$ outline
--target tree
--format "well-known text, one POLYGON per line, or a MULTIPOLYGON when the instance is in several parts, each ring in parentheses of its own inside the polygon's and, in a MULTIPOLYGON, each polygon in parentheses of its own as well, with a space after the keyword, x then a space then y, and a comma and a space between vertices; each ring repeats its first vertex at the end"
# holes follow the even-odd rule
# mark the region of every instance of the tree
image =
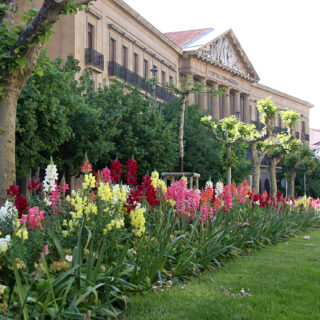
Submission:
POLYGON ((305 194, 305 186, 306 188, 306 194, 314 198, 320 198, 320 186, 319 182, 320 178, 320 159, 315 157, 309 160, 298 167, 295 187, 297 196, 301 196, 305 194))
POLYGON ((285 177, 289 180, 288 187, 288 193, 289 197, 295 197, 295 182, 296 178, 297 170, 300 166, 304 169, 305 173, 311 173, 315 168, 316 164, 313 158, 314 154, 313 153, 308 146, 299 145, 296 151, 293 150, 289 153, 285 154, 282 162, 282 166, 285 173, 285 177))
MULTIPOLYGON (((185 145, 184 168, 185 171, 193 171, 201 174, 199 182, 201 187, 205 186, 206 182, 210 179, 214 182, 225 179, 225 169, 223 155, 223 144, 215 139, 210 130, 201 124, 200 120, 204 115, 199 109, 199 105, 195 104, 187 107, 185 114, 184 147, 185 145)), ((239 183, 245 179, 250 173, 250 165, 246 159, 246 145, 243 143, 239 143, 234 145, 234 151, 236 159, 236 166, 232 167, 233 172, 232 179, 237 183, 239 183)), ((164 105, 163 112, 165 118, 168 123, 173 123, 175 130, 179 128, 180 101, 170 101, 164 105)))
POLYGON ((180 114, 179 137, 179 171, 182 172, 184 171, 184 128, 185 116, 186 104, 188 96, 192 93, 210 93, 215 96, 224 92, 224 89, 220 89, 217 91, 212 90, 212 88, 206 86, 199 82, 195 82, 194 87, 187 77, 180 77, 180 88, 176 87, 173 82, 168 83, 166 86, 167 89, 172 92, 180 98, 180 114))
POLYGON ((269 162, 269 166, 271 185, 271 192, 274 198, 277 194, 276 168, 279 163, 283 158, 284 154, 292 151, 297 149, 299 142, 295 137, 295 127, 300 114, 292 110, 287 110, 285 111, 281 111, 281 118, 287 129, 286 133, 271 137, 268 142, 267 151, 268 149, 266 156, 269 162))
POLYGON ((17 0, 3 0, 0 5, 0 126, 1 130, 0 137, 0 206, 5 200, 7 187, 15 182, 15 129, 17 102, 20 94, 27 80, 30 76, 34 68, 41 48, 52 32, 52 27, 62 14, 74 14, 80 9, 83 4, 87 4, 91 0, 44 0, 42 7, 38 10, 31 9, 26 11, 26 14, 22 18, 25 24, 13 22, 17 14, 17 0))
POLYGON ((252 188, 258 192, 259 192, 260 173, 260 169, 261 163, 267 152, 265 142, 268 138, 272 136, 274 128, 274 121, 277 108, 271 100, 268 98, 263 100, 259 100, 257 106, 259 111, 262 116, 261 122, 264 124, 264 128, 260 133, 255 129, 251 134, 249 138, 243 137, 244 141, 248 144, 248 147, 250 154, 252 173, 252 188))
POLYGON ((254 125, 250 125, 239 122, 234 115, 230 117, 222 119, 217 123, 212 122, 210 117, 206 116, 201 119, 201 123, 210 129, 215 139, 223 144, 223 162, 225 166, 226 170, 226 182, 228 185, 232 183, 232 168, 237 160, 233 149, 236 144, 244 140, 243 136, 244 137, 248 137, 250 141, 250 137, 252 137, 254 125), (221 136, 219 133, 218 126, 221 130, 221 136))

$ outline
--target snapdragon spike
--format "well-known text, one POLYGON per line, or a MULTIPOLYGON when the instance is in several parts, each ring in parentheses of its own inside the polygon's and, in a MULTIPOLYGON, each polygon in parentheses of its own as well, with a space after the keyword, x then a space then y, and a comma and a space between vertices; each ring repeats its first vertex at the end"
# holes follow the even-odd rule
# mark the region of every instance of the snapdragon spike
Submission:
POLYGON ((13 185, 11 185, 6 191, 8 196, 15 196, 19 195, 19 186, 13 185))
POLYGON ((111 174, 112 182, 114 183, 118 183, 120 181, 122 173, 121 169, 122 167, 120 160, 114 160, 116 161, 111 161, 111 174))
POLYGON ((137 161, 136 161, 133 159, 129 159, 127 162, 126 170, 127 174, 125 175, 126 181, 128 185, 132 185, 135 187, 137 184, 137 169, 138 169, 137 165, 137 161))

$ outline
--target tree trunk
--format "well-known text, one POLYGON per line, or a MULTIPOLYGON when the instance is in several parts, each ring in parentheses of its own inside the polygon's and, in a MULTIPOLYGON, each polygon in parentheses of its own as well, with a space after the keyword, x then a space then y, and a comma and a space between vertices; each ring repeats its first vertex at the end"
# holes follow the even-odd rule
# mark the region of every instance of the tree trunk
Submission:
POLYGON ((231 145, 228 145, 226 146, 227 150, 227 161, 228 163, 226 171, 226 181, 227 185, 230 185, 232 180, 232 169, 230 164, 229 164, 231 160, 232 152, 231 147, 232 149, 231 145))
POLYGON ((297 170, 293 169, 291 170, 290 171, 290 177, 288 187, 289 190, 288 191, 289 197, 294 197, 295 191, 295 183, 296 175, 296 171, 297 170))
POLYGON ((261 161, 257 161, 257 159, 256 158, 251 160, 252 166, 252 190, 255 190, 258 194, 260 191, 260 167, 261 161))
POLYGON ((271 193, 274 198, 276 198, 277 193, 277 189, 276 172, 276 159, 272 158, 273 159, 269 159, 269 169, 270 173, 271 187, 271 193))
POLYGON ((4 204, 6 197, 6 190, 8 186, 15 183, 15 174, 16 170, 15 165, 15 134, 16 116, 17 102, 21 92, 27 80, 30 76, 36 63, 41 45, 38 44, 28 50, 28 59, 22 75, 20 69, 16 69, 6 80, 6 84, 4 87, 4 96, 0 100, 0 127, 3 131, 0 130, 0 206, 4 204))
POLYGON ((184 168, 184 140, 183 142, 184 136, 184 125, 185 115, 186 101, 186 97, 184 96, 183 95, 181 99, 180 110, 180 119, 179 138, 179 171, 182 172, 183 172, 184 168))
POLYGON ((277 187, 276 172, 276 168, 278 164, 279 164, 283 157, 282 155, 279 157, 271 157, 273 158, 268 157, 269 163, 269 167, 271 183, 271 192, 273 197, 276 198, 277 192, 277 187))
POLYGON ((9 89, 5 89, 4 96, 0 101, 0 127, 3 131, 0 134, 0 207, 4 204, 6 197, 6 190, 10 185, 15 184, 16 175, 15 174, 15 134, 16 116, 16 112, 17 102, 19 95, 15 90, 9 89))
POLYGON ((257 149, 256 147, 256 143, 254 143, 249 145, 250 153, 252 168, 252 190, 255 190, 258 194, 259 192, 260 173, 260 165, 261 161, 259 162, 257 161, 258 155, 257 149))

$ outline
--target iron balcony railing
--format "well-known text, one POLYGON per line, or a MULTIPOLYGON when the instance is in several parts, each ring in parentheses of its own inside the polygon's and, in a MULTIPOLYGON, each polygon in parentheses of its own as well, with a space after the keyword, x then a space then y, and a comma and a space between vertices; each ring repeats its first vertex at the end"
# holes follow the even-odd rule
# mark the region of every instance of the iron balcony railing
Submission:
POLYGON ((85 51, 85 63, 88 65, 92 65, 98 68, 103 71, 104 69, 104 55, 91 48, 86 48, 85 51))
POLYGON ((125 81, 136 85, 142 89, 143 90, 151 94, 155 94, 155 98, 156 97, 164 101, 169 101, 177 98, 176 96, 169 92, 164 88, 159 86, 155 87, 153 86, 149 83, 145 79, 121 65, 115 62, 111 61, 110 61, 108 65, 108 69, 109 75, 114 76, 116 76, 125 81))

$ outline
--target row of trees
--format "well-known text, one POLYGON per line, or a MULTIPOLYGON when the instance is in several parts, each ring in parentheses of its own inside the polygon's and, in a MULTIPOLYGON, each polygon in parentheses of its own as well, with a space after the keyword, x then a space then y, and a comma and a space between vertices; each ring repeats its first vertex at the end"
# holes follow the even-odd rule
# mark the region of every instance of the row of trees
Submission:
POLYGON ((298 167, 303 164, 310 172, 315 165, 314 159, 312 159, 313 155, 308 146, 303 146, 295 136, 295 127, 300 115, 296 112, 291 110, 281 111, 281 117, 286 129, 284 133, 274 134, 275 119, 278 109, 270 99, 266 99, 258 101, 258 108, 264 128, 259 132, 254 125, 241 123, 233 116, 223 119, 218 122, 212 122, 210 117, 202 117, 201 122, 212 131, 214 138, 224 144, 226 150, 225 161, 227 164, 226 178, 227 184, 231 184, 232 152, 233 145, 239 141, 247 144, 250 154, 252 174, 252 187, 259 193, 260 169, 262 160, 266 157, 268 159, 271 183, 271 191, 274 198, 277 193, 277 185, 276 168, 282 160, 285 168, 285 174, 289 182, 289 197, 295 196, 295 180, 298 167), (218 130, 219 126, 222 130, 222 136, 218 130))
MULTIPOLYGON (((85 152, 97 168, 101 168, 115 158, 125 161, 133 155, 139 163, 139 171, 141 175, 153 170, 164 171, 179 170, 181 163, 180 150, 181 124, 181 100, 177 99, 164 105, 161 111, 142 96, 138 88, 129 89, 119 82, 110 87, 102 86, 96 92, 92 90, 93 84, 90 72, 85 70, 82 74, 77 61, 69 56, 65 62, 60 58, 53 61, 43 51, 40 55, 35 71, 24 88, 18 102, 16 142, 17 175, 21 177, 30 172, 30 168, 45 167, 49 158, 53 156, 61 171, 67 176, 77 174, 85 152)), ((201 186, 210 178, 214 181, 223 180, 226 171, 226 183, 239 182, 252 172, 254 189, 259 190, 260 166, 263 157, 275 151, 278 158, 291 148, 284 160, 287 177, 294 171, 291 164, 296 168, 302 164, 300 153, 303 149, 307 159, 310 154, 303 148, 292 148, 298 144, 292 136, 292 127, 298 115, 288 111, 282 114, 284 122, 288 124, 290 133, 274 136, 274 116, 278 110, 269 99, 259 102, 259 110, 263 117, 265 129, 258 133, 254 125, 243 124, 234 117, 226 118, 214 123, 207 118, 201 120, 205 127, 199 122, 202 116, 197 105, 189 106, 184 110, 184 143, 183 148, 185 156, 184 169, 201 173, 201 186), (250 161, 247 161, 247 150, 250 150, 250 161), (300 160, 288 159, 294 155, 300 160)), ((200 87, 192 90, 206 90, 200 87)))

